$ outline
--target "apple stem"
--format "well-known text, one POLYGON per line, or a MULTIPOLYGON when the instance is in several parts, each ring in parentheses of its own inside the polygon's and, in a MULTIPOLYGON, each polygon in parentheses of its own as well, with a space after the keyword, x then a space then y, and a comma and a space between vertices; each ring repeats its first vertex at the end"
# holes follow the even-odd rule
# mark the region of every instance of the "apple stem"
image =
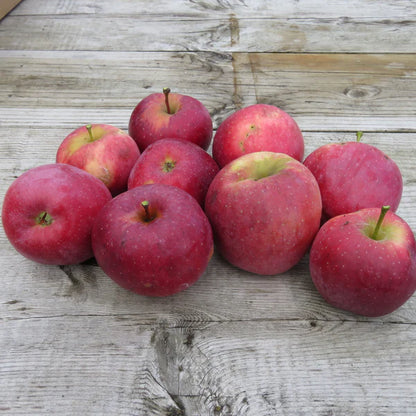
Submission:
POLYGON ((377 222, 374 230, 371 236, 372 239, 376 240, 382 223, 384 218, 386 214, 390 208, 390 206, 383 206, 381 209, 381 211, 377 222))
POLYGON ((52 217, 48 212, 44 211, 43 210, 36 218, 36 223, 39 225, 43 226, 47 226, 51 224, 53 220, 52 217))
POLYGON ((86 129, 88 130, 89 137, 91 142, 95 141, 94 140, 94 138, 92 134, 92 126, 93 125, 90 124, 86 125, 86 129))
POLYGON ((168 97, 171 90, 169 89, 171 88, 163 88, 163 93, 165 96, 165 102, 168 115, 169 114, 171 114, 171 112, 168 97))
POLYGON ((357 131, 356 136, 356 141, 359 142, 360 142, 363 135, 363 132, 361 131, 357 131))
POLYGON ((145 222, 149 222, 153 220, 154 219, 151 215, 149 211, 149 201, 145 200, 146 201, 141 202, 141 206, 142 206, 145 212, 145 215, 143 219, 145 222))

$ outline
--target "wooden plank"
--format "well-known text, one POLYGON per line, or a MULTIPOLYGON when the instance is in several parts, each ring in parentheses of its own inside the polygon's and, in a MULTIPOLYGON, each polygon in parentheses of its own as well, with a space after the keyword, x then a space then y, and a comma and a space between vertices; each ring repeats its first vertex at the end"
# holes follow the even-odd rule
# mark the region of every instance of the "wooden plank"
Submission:
POLYGON ((413 415, 416 411, 415 388, 416 326, 406 324, 385 325, 379 322, 348 322, 268 321, 213 323, 176 321, 160 321, 152 325, 143 325, 138 317, 96 316, 58 316, 50 318, 40 318, 2 321, 0 347, 1 388, 0 397, 2 414, 71 415, 77 414, 100 415, 228 415, 339 414, 352 416, 373 415, 413 415))
POLYGON ((414 55, 402 54, 381 55, 341 54, 277 54, 239 53, 227 54, 205 53, 135 53, 113 52, 48 52, 0 51, 2 77, 0 79, 0 105, 3 125, 13 125, 18 122, 45 125, 57 120, 62 123, 88 122, 88 119, 109 119, 126 126, 132 110, 139 100, 169 84, 176 91, 193 96, 203 102, 211 113, 215 128, 227 116, 239 108, 259 102, 273 104, 289 112, 305 130, 342 131, 366 130, 389 131, 416 131, 416 104, 413 98, 416 94, 416 59, 414 55))
POLYGON ((199 17, 213 17, 224 16, 231 12, 237 17, 251 18, 255 17, 268 18, 275 16, 282 18, 290 18, 296 16, 303 18, 330 17, 335 18, 341 16, 347 16, 351 18, 361 18, 369 17, 381 19, 401 19, 405 16, 409 19, 416 18, 416 10, 412 0, 379 0, 375 2, 371 0, 351 0, 347 2, 343 0, 334 0, 330 2, 323 0, 287 0, 283 2, 272 0, 257 0, 253 3, 240 0, 230 0, 226 1, 216 0, 193 1, 181 0, 160 0, 156 2, 148 0, 128 0, 118 1, 116 11, 112 0, 102 0, 98 3, 92 0, 53 1, 49 0, 26 0, 18 8, 13 11, 13 15, 52 15, 69 14, 75 16, 80 14, 119 15, 126 15, 133 16, 145 14, 145 15, 199 17))
MULTIPOLYGON (((239 16, 231 9, 226 11, 219 16, 211 13, 211 7, 202 10, 195 16, 177 12, 167 16, 160 10, 154 14, 145 13, 147 2, 142 4, 135 14, 78 14, 75 20, 71 14, 24 15, 12 14, 5 18, 0 26, 0 49, 37 50, 164 51, 267 52, 297 52, 394 53, 410 53, 416 50, 415 29, 416 25, 414 9, 408 14, 396 18, 388 13, 389 8, 384 16, 349 17, 349 12, 327 17, 325 13, 327 2, 320 1, 321 10, 315 10, 315 17, 304 17, 294 9, 282 17, 275 8, 266 17, 267 8, 258 16, 258 11, 247 8, 249 16, 239 16), (19 27, 19 31, 13 31, 13 27, 19 27)), ((406 9, 410 6, 405 2, 406 9)), ((348 10, 354 10, 352 5, 348 10)))

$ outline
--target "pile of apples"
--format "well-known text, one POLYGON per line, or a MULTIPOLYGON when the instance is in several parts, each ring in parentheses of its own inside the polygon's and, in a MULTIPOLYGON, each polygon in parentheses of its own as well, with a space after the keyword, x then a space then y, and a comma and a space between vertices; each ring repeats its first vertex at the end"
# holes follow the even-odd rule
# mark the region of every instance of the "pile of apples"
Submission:
POLYGON ((56 163, 35 167, 25 172, 12 183, 5 196, 2 211, 2 223, 9 241, 23 256, 40 263, 61 265, 82 263, 93 256, 106 274, 121 286, 138 294, 150 296, 167 296, 182 291, 197 281, 206 269, 215 248, 232 265, 254 274, 276 275, 291 269, 308 251, 311 279, 326 302, 338 308, 366 316, 380 316, 394 311, 407 301, 416 290, 416 242, 410 226, 395 213, 399 205, 403 188, 401 172, 395 162, 377 148, 360 141, 361 135, 351 142, 325 145, 315 150, 304 160, 304 138, 293 117, 273 105, 257 104, 236 111, 220 124, 214 138, 210 114, 201 102, 189 96, 173 93, 167 88, 161 93, 154 93, 140 101, 131 114, 128 134, 112 125, 98 124, 79 127, 65 138, 57 150, 56 163), (212 156, 207 152, 212 142, 212 156))

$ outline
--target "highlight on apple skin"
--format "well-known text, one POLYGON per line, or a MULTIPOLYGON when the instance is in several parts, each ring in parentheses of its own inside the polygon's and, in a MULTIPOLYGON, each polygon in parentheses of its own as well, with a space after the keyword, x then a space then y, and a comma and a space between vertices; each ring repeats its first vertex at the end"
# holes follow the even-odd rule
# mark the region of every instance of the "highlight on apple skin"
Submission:
POLYGON ((5 195, 2 210, 2 220, 4 229, 10 242, 19 253, 33 261, 46 264, 61 265, 75 264, 80 263, 92 257, 91 234, 93 223, 100 210, 112 197, 106 186, 98 179, 83 170, 67 164, 49 164, 32 168, 21 175, 11 184, 5 195))
POLYGON ((407 223, 396 214, 388 210, 388 206, 381 208, 366 208, 355 212, 334 217, 326 222, 319 231, 311 247, 309 263, 311 278, 318 291, 327 302, 333 306, 353 313, 370 317, 376 317, 388 314, 399 308, 412 296, 416 289, 416 242, 412 231, 407 223))
POLYGON ((213 253, 213 239, 211 226, 203 210, 194 198, 186 192, 174 186, 162 184, 150 184, 137 187, 120 194, 103 207, 94 224, 92 235, 93 251, 98 264, 109 277, 122 287, 138 294, 149 296, 168 296, 184 290, 197 281, 203 274, 213 253))
POLYGON ((265 275, 272 275, 285 272, 298 263, 308 249, 319 228, 322 209, 319 187, 314 177, 304 165, 286 154, 270 152, 256 152, 239 157, 222 168, 211 183, 206 196, 205 210, 213 228, 216 243, 219 253, 232 264, 249 272, 265 275))

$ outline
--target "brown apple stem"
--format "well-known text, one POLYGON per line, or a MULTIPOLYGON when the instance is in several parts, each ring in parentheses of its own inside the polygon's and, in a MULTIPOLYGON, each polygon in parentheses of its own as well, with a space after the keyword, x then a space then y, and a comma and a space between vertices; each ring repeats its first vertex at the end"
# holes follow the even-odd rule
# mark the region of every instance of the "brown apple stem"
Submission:
POLYGON ((168 97, 171 90, 169 89, 171 88, 165 88, 164 87, 163 92, 165 96, 165 102, 168 115, 169 114, 171 114, 170 105, 169 106, 169 101, 168 97))
POLYGON ((372 239, 376 240, 382 223, 384 218, 386 214, 390 208, 390 206, 383 206, 381 209, 380 215, 377 222, 374 230, 371 236, 372 239))
POLYGON ((92 126, 93 125, 90 124, 86 125, 86 129, 88 130, 89 137, 91 142, 95 141, 94 140, 94 138, 92 134, 92 126))
POLYGON ((363 132, 361 131, 357 131, 356 136, 356 141, 359 142, 360 142, 363 135, 363 132))

